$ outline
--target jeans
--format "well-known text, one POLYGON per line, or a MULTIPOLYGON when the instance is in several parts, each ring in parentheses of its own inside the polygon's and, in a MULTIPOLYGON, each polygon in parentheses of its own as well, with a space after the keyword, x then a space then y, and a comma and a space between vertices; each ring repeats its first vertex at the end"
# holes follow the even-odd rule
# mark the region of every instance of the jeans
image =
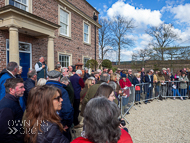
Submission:
POLYGON ((181 91, 181 96, 186 96, 187 90, 188 89, 180 89, 181 91))
POLYGON ((181 96, 178 89, 172 89, 173 93, 173 96, 176 96, 177 93, 177 96, 181 96))
POLYGON ((148 87, 146 98, 145 100, 151 99, 152 97, 152 87, 148 87))
POLYGON ((135 97, 135 101, 140 101, 140 91, 135 91, 136 96, 135 97))
POLYGON ((126 106, 128 104, 129 98, 127 97, 128 98, 123 98, 122 96, 122 106, 126 106))

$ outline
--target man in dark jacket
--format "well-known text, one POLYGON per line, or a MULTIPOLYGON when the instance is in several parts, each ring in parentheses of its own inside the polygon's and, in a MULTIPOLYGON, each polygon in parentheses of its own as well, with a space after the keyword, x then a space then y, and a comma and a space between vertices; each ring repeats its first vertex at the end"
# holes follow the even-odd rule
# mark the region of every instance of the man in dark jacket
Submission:
POLYGON ((67 137, 70 142, 71 140, 71 136, 69 130, 69 129, 71 126, 73 122, 73 108, 70 102, 68 92, 63 88, 67 85, 65 85, 59 82, 60 81, 60 77, 61 73, 57 71, 53 70, 48 72, 48 78, 49 78, 46 84, 48 85, 52 85, 60 89, 62 94, 62 99, 63 99, 62 103, 62 107, 59 113, 59 115, 61 118, 61 122, 66 130, 67 131, 62 133, 67 137))
POLYGON ((71 83, 70 84, 70 80, 66 77, 62 77, 60 80, 61 83, 67 86, 64 86, 65 90, 68 92, 70 101, 73 106, 74 100, 74 90, 71 83))
POLYGON ((84 83, 86 80, 86 78, 87 80, 90 76, 88 72, 88 70, 89 69, 85 68, 85 71, 83 79, 84 83))
POLYGON ((23 133, 24 133, 22 125, 22 120, 23 112, 20 106, 19 101, 19 97, 23 96, 24 91, 25 91, 24 87, 23 80, 19 78, 10 78, 8 79, 7 79, 4 85, 5 85, 6 94, 0 102, 0 130, 1 128, 0 135, 0 142, 3 143, 9 143, 13 142, 16 143, 20 143, 24 142, 23 137, 23 133))
POLYGON ((133 77, 132 70, 130 68, 128 71, 128 78, 132 84, 133 79, 134 75, 133 77))
POLYGON ((27 100, 29 91, 34 87, 35 87, 35 82, 37 78, 37 72, 33 69, 31 70, 27 73, 27 75, 28 77, 24 83, 24 86, 25 90, 23 98, 24 99, 25 107, 27 104, 27 100))
POLYGON ((147 75, 144 76, 144 82, 146 83, 145 86, 145 90, 147 93, 145 100, 146 100, 145 103, 146 104, 150 102, 148 100, 152 98, 153 83, 153 77, 151 71, 147 71, 147 75))
POLYGON ((7 79, 12 78, 14 77, 14 79, 17 73, 18 73, 19 69, 19 67, 17 63, 15 62, 9 62, 6 69, 3 69, 1 73, 0 74, 0 101, 5 95, 5 88, 4 83, 5 83, 7 79))
POLYGON ((75 128, 80 128, 84 126, 81 123, 80 125, 78 119, 79 113, 80 97, 81 88, 84 88, 84 83, 82 77, 81 79, 82 72, 81 70, 77 70, 76 73, 75 75, 74 73, 74 75, 70 77, 70 80, 72 84, 74 91, 74 101, 73 105, 74 111, 74 120, 73 122, 75 126, 75 128))
POLYGON ((37 80, 39 80, 41 78, 45 78, 46 80, 47 76, 47 65, 45 63, 44 57, 41 56, 39 59, 39 63, 38 61, 35 65, 35 69, 37 73, 37 80))

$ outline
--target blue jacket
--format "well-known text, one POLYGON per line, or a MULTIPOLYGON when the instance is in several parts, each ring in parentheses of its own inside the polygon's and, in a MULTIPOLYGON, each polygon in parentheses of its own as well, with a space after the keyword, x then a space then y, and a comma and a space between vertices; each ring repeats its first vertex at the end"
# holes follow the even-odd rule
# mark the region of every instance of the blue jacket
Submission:
POLYGON ((6 92, 5 93, 5 88, 4 83, 5 83, 7 79, 12 78, 14 77, 5 69, 4 68, 0 74, 0 100, 5 96, 6 92))
POLYGON ((8 142, 20 143, 24 142, 23 130, 22 124, 22 120, 23 112, 20 106, 19 102, 19 98, 16 97, 10 94, 6 94, 0 102, 0 130, 1 128, 0 135, 0 142, 3 143, 1 142, 6 143, 4 142, 10 143, 8 142), (11 132, 12 130, 12 134, 8 134, 11 132))
POLYGON ((64 89, 66 85, 63 84, 57 81, 54 81, 51 80, 47 81, 46 85, 52 85, 60 89, 62 94, 62 99, 63 99, 62 103, 62 107, 59 113, 59 115, 61 118, 62 119, 61 122, 63 125, 63 126, 67 125, 69 127, 71 126, 73 122, 73 118, 74 110, 70 102, 68 92, 64 89))
POLYGON ((76 74, 75 74, 69 78, 71 79, 70 80, 72 84, 74 91, 75 99, 80 99, 80 97, 81 87, 79 83, 79 79, 82 77, 80 77, 76 74))

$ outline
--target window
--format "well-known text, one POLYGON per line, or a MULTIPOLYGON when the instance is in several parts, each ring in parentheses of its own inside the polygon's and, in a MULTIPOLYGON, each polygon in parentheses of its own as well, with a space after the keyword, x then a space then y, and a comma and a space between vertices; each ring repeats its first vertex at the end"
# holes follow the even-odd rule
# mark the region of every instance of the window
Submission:
POLYGON ((85 43, 89 43, 89 24, 88 26, 85 22, 84 25, 84 41, 85 43))
POLYGON ((86 64, 89 59, 90 58, 84 58, 84 69, 86 66, 86 64))
POLYGON ((69 55, 59 54, 59 61, 63 68, 64 67, 68 67, 70 64, 70 56, 69 55))
POLYGON ((14 6, 23 10, 28 11, 28 0, 9 0, 9 4, 14 6))
POLYGON ((69 36, 69 13, 66 12, 61 9, 60 10, 60 23, 61 27, 60 30, 60 34, 67 36, 69 36))

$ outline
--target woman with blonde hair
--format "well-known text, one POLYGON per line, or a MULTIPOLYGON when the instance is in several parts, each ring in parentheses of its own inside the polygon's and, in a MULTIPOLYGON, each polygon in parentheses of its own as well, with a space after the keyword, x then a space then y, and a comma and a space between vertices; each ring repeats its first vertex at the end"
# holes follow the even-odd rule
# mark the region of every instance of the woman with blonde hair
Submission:
POLYGON ((61 97, 61 92, 58 88, 51 86, 46 85, 42 86, 36 87, 32 89, 28 98, 32 101, 28 102, 25 115, 23 118, 24 118, 25 128, 25 142, 34 143, 47 143, 45 142, 54 143, 69 143, 68 139, 64 136, 62 132, 64 131, 63 125, 61 123, 61 119, 57 113, 61 108, 62 103, 63 99, 61 97))
POLYGON ((141 76, 140 73, 134 73, 134 77, 132 81, 132 84, 135 86, 135 100, 137 105, 139 101, 139 104, 141 104, 141 102, 140 102, 140 85, 138 85, 139 84, 141 83, 141 78, 140 77, 141 76), (137 85, 137 86, 136 86, 137 85))
POLYGON ((94 84, 95 84, 95 78, 93 77, 88 77, 90 78, 86 79, 85 83, 85 87, 84 88, 80 93, 80 102, 82 103, 81 112, 81 116, 83 116, 84 110, 86 106, 87 105, 82 102, 85 97, 86 94, 89 88, 94 84))

